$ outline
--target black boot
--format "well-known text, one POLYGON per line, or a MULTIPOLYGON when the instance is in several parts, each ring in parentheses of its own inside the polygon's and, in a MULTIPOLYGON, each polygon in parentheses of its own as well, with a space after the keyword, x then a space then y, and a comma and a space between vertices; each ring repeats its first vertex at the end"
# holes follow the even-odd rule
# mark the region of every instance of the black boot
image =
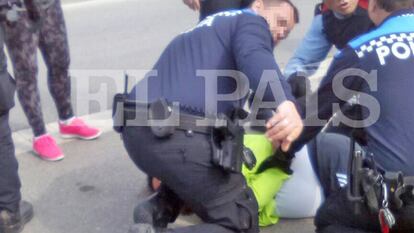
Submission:
POLYGON ((169 223, 173 223, 179 215, 182 205, 182 201, 172 192, 163 186, 161 186, 160 190, 154 194, 144 200, 137 205, 134 210, 134 223, 144 223, 149 224, 157 228, 166 228, 169 223))
POLYGON ((33 211, 33 207, 29 202, 23 201, 20 204, 19 210, 15 213, 13 213, 7 210, 0 210, 0 233, 18 233, 22 231, 24 227, 25 224, 29 222, 32 218, 34 213, 33 211))

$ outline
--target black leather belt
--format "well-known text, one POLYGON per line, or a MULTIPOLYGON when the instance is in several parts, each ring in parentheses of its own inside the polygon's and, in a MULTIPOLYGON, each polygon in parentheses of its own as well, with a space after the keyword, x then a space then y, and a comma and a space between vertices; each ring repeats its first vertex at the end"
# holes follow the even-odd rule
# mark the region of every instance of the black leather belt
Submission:
MULTIPOLYGON (((130 106, 125 106, 124 113, 124 117, 125 121, 124 123, 124 127, 145 126, 149 126, 149 119, 150 121, 148 106, 147 104, 134 104, 130 106)), ((185 131, 191 133, 211 134, 213 126, 201 126, 199 121, 207 119, 199 116, 188 114, 184 112, 180 112, 178 116, 178 120, 177 125, 174 125, 175 129, 185 131)))

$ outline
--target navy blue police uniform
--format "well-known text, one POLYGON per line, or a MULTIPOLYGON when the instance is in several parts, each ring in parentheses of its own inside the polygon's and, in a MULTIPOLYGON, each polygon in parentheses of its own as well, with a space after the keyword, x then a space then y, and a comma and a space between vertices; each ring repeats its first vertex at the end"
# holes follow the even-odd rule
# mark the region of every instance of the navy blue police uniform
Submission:
MULTIPOLYGON (((353 119, 362 120, 362 125, 352 123, 347 125, 363 128, 363 135, 364 149, 368 154, 372 154, 380 172, 401 172, 406 176, 414 176, 414 161, 413 157, 414 145, 414 109, 412 105, 414 80, 412 76, 414 69, 414 10, 403 10, 394 13, 374 30, 351 41, 346 48, 337 54, 317 93, 311 99, 318 102, 318 110, 314 112, 308 111, 307 120, 316 119, 329 120, 334 113, 333 104, 337 104, 341 107, 345 106, 348 99, 354 96, 358 96, 359 110, 359 117, 353 119)), ((320 208, 316 220, 316 224, 320 232, 381 232, 378 215, 370 213, 366 208, 360 216, 353 215, 352 206, 346 196, 345 187, 328 197, 324 205, 320 208)), ((392 232, 412 232, 414 228, 414 215, 412 187, 407 189, 403 208, 394 212, 397 217, 397 223, 392 232)), ((318 126, 307 126, 300 138, 293 146, 295 150, 317 134, 323 128, 318 126)), ((344 138, 325 146, 333 148, 344 157, 350 156, 349 138, 344 138)), ((329 157, 334 151, 319 156, 329 157)), ((347 167, 338 167, 339 170, 347 171, 347 167)), ((347 166, 347 162, 341 165, 347 166)))
MULTIPOLYGON (((272 71, 273 77, 272 84, 289 94, 289 86, 284 80, 273 55, 273 44, 272 37, 265 19, 248 10, 239 10, 218 13, 201 22, 193 29, 178 36, 170 43, 154 66, 154 70, 157 74, 148 75, 134 87, 129 96, 131 100, 145 101, 150 103, 162 97, 169 102, 180 102, 180 111, 196 116, 211 115, 206 107, 206 90, 213 90, 221 94, 235 93, 237 85, 235 79, 220 71, 235 71, 245 74, 249 81, 249 88, 257 92, 262 74, 265 70, 272 71), (212 77, 201 77, 197 70, 213 71, 220 77, 212 82, 205 80, 212 77)), ((137 127, 125 126, 122 133, 125 146, 131 158, 140 169, 150 176, 159 178, 162 182, 162 187, 158 194, 159 198, 154 205, 162 203, 163 208, 178 209, 184 202, 203 220, 203 224, 166 231, 195 233, 206 232, 226 233, 235 232, 259 232, 258 223, 258 208, 256 199, 241 173, 229 172, 222 169, 212 163, 212 147, 209 135, 190 130, 186 131, 178 130, 167 138, 156 138, 149 127, 137 127)), ((282 101, 294 99, 291 95, 281 92, 275 93, 265 87, 264 100, 275 101, 275 109, 282 101)), ((217 112, 228 114, 236 108, 242 107, 244 101, 219 101, 217 112)), ((142 223, 142 210, 136 212, 135 222, 142 223)), ((176 215, 167 221, 171 222, 175 220, 176 215)))

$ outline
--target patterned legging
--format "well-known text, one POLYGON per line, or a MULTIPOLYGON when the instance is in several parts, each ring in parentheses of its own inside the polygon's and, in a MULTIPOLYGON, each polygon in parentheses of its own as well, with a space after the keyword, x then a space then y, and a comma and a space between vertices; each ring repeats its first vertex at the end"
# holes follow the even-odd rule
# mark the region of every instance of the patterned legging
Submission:
POLYGON ((73 110, 70 101, 70 96, 71 90, 68 72, 70 61, 69 49, 66 28, 60 0, 56 0, 53 4, 42 12, 42 17, 40 27, 36 28, 33 23, 28 17, 26 13, 22 13, 21 18, 16 23, 9 23, 5 25, 6 37, 6 43, 11 60, 12 60, 17 87, 18 97, 35 136, 38 136, 46 133, 45 124, 43 118, 37 81, 38 66, 37 55, 37 48, 39 47, 45 61, 48 72, 48 87, 56 105, 59 117, 62 121, 73 116, 73 110))

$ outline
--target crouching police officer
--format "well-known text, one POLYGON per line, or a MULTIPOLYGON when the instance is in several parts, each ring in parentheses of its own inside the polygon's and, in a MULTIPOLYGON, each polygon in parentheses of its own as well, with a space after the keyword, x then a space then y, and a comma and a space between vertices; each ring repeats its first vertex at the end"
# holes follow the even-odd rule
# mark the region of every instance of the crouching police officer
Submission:
MULTIPOLYGON (((7 71, 7 61, 3 50, 4 38, 4 31, 2 26, 0 26, 0 113, 0 233, 16 233, 21 231, 26 223, 31 220, 33 213, 33 209, 31 204, 21 200, 20 186, 21 186, 18 174, 18 163, 15 156, 14 147, 11 135, 11 130, 9 126, 9 111, 14 105, 15 83, 7 71)), ((2 1, 0 3, 0 21, 11 23, 19 17, 16 9, 16 4, 19 4, 19 1, 2 1)))
MULTIPOLYGON (((329 119, 334 112, 334 106, 344 107, 346 101, 353 96, 357 96, 358 107, 354 108, 354 113, 358 113, 359 117, 346 117, 341 109, 337 114, 342 122, 353 128, 359 129, 354 131, 352 139, 337 136, 324 146, 329 148, 322 156, 341 154, 345 156, 352 154, 349 166, 348 184, 342 183, 343 188, 329 196, 318 212, 315 222, 318 232, 326 233, 359 232, 405 232, 414 232, 414 156, 414 124, 413 120, 414 110, 412 105, 414 80, 412 75, 414 71, 414 21, 413 0, 370 0, 368 10, 370 18, 378 27, 369 33, 351 41, 335 58, 316 95, 311 96, 311 101, 317 96, 319 105, 317 114, 308 113, 307 120, 329 119), (363 145, 362 149, 355 149, 355 144, 349 141, 356 141, 363 145)), ((293 148, 298 148, 307 140, 319 132, 322 127, 314 126, 306 127, 302 135, 294 144, 293 148)))
MULTIPOLYGON (((219 13, 203 21, 195 28, 176 37, 167 47, 154 67, 154 71, 137 84, 126 100, 121 95, 116 98, 114 119, 118 130, 122 132, 122 136, 126 149, 137 167, 150 176, 157 177, 163 182, 160 191, 136 207, 134 219, 137 224, 131 228, 131 232, 156 232, 221 233, 242 232, 259 233, 257 200, 241 173, 243 142, 243 129, 234 121, 239 115, 237 109, 242 107, 245 94, 230 94, 247 92, 251 89, 264 95, 263 100, 274 102, 271 108, 286 116, 281 120, 291 126, 284 137, 278 139, 283 143, 283 138, 296 139, 302 128, 302 123, 291 96, 289 87, 280 76, 280 71, 273 56, 273 46, 279 30, 284 30, 274 19, 283 20, 294 15, 293 6, 288 0, 255 0, 249 9, 219 13), (174 222, 184 202, 205 222, 194 226, 175 229, 166 229, 168 223, 174 222), (258 84, 265 70, 270 73, 263 85, 258 84), (205 118, 218 124, 214 126, 200 122, 205 118), (147 116, 150 122, 157 119, 159 124, 145 124, 147 116), (268 88, 266 84, 270 84, 274 92, 268 88), (124 111, 119 111, 119 106, 124 107, 124 111), (171 124, 170 120, 179 122, 171 124)), ((285 142, 283 148, 287 149, 290 144, 285 142)))

